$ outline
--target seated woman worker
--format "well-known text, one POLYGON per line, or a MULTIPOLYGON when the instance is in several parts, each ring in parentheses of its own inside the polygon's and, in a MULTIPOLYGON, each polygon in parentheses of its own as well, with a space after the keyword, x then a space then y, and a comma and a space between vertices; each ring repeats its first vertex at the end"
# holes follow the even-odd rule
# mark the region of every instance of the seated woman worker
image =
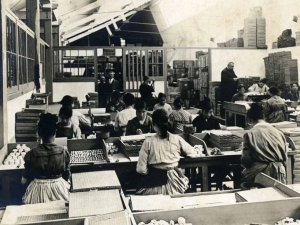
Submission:
POLYGON ((242 172, 242 182, 254 182, 255 177, 258 173, 262 172, 273 178, 278 180, 286 185, 286 178, 285 161, 287 160, 286 147, 286 140, 282 132, 275 128, 264 120, 263 107, 257 103, 251 105, 251 108, 247 111, 247 116, 251 121, 254 126, 251 130, 244 135, 244 147, 242 153, 241 163, 245 168, 242 172))
POLYGON ((154 112, 152 117, 154 129, 156 133, 155 136, 147 137, 144 142, 139 153, 139 157, 136 170, 139 173, 143 175, 140 183, 140 189, 136 194, 149 195, 162 194, 166 195, 177 194, 182 194, 187 190, 189 181, 188 178, 183 175, 180 169, 178 169, 178 163, 182 154, 188 157, 195 157, 194 148, 187 143, 184 139, 177 135, 172 134, 167 131, 169 130, 167 113, 164 109, 159 109, 154 112))
POLYGON ((218 119, 215 116, 214 118, 213 110, 213 106, 210 100, 211 99, 206 98, 205 99, 202 103, 202 112, 200 112, 200 115, 195 118, 192 123, 194 125, 192 126, 196 128, 196 133, 200 133, 205 130, 220 130, 220 127, 218 119))
POLYGON ((71 122, 71 119, 73 111, 71 107, 66 106, 62 106, 59 112, 60 123, 59 121, 57 124, 56 138, 57 137, 66 137, 69 139, 73 139, 73 138, 77 139, 81 139, 81 131, 79 127, 71 122))
POLYGON ((23 184, 30 183, 22 200, 24 204, 33 204, 59 200, 69 201, 69 185, 68 181, 70 177, 70 156, 67 148, 63 146, 59 146, 54 143, 55 139, 57 117, 48 113, 49 114, 41 114, 38 126, 38 135, 42 138, 42 143, 28 152, 27 153, 24 158, 25 164, 25 168, 22 177, 21 183, 23 184))
POLYGON ((149 133, 153 132, 153 126, 151 117, 147 115, 146 104, 143 100, 139 100, 135 102, 136 117, 129 121, 128 122, 126 130, 126 136, 131 135, 138 135, 142 134, 149 133))

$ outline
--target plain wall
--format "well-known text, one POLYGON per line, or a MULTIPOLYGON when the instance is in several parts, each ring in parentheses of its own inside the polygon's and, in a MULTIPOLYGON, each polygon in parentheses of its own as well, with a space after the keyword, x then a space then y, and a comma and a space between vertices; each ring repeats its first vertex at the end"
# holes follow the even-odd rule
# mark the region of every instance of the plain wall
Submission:
MULTIPOLYGON (((11 142, 15 135, 15 114, 18 112, 22 111, 22 109, 26 107, 26 100, 31 98, 32 92, 29 92, 21 96, 7 102, 7 114, 8 132, 8 142, 11 142)), ((41 85, 41 93, 45 93, 45 85, 41 85)))
POLYGON ((211 81, 221 81, 221 71, 227 66, 228 62, 234 62, 235 64, 234 70, 237 76, 241 78, 252 76, 257 76, 263 78, 265 77, 265 68, 263 58, 268 55, 266 49, 262 50, 250 49, 211 49, 211 81))
POLYGON ((80 102, 85 101, 86 101, 85 95, 86 95, 90 92, 95 92, 95 83, 93 82, 54 82, 53 85, 53 101, 55 102, 59 102, 65 95, 69 95, 73 97, 77 97, 80 102))

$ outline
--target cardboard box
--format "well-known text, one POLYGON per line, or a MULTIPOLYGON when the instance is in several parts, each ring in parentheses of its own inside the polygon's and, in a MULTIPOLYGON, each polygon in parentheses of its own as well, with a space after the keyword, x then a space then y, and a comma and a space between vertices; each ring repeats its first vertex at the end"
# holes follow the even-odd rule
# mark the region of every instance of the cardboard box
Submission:
POLYGON ((184 63, 184 67, 187 68, 194 67, 194 61, 192 60, 185 60, 184 63))
POLYGON ((173 63, 173 69, 182 68, 184 68, 184 60, 174 60, 173 63))
POLYGON ((244 30, 242 29, 243 30, 238 30, 237 33, 237 37, 239 38, 243 38, 244 30))

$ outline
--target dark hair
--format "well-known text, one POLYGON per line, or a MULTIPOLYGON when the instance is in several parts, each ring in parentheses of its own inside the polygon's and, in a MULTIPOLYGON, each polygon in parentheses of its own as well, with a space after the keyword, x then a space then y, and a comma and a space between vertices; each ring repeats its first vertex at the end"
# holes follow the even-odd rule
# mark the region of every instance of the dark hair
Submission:
POLYGON ((120 91, 116 90, 112 93, 112 99, 120 99, 121 97, 120 91))
POLYGON ((126 106, 130 106, 134 104, 135 100, 135 99, 134 95, 130 93, 126 93, 123 98, 123 100, 126 106))
POLYGON ((170 129, 170 127, 168 121, 168 117, 167 112, 163 109, 159 109, 155 111, 154 110, 152 117, 153 126, 155 124, 156 126, 160 128, 161 132, 161 136, 162 138, 166 138, 168 136, 168 132, 170 129))
POLYGON ((180 97, 177 97, 174 101, 174 106, 179 109, 184 105, 184 103, 180 97))
POLYGON ((141 110, 146 109, 146 103, 142 100, 137 100, 135 103, 134 109, 135 108, 137 110, 141 110))
POLYGON ((166 98, 166 95, 163 93, 159 93, 158 95, 158 99, 165 98, 166 98))
POLYGON ((244 88, 246 87, 242 84, 238 85, 238 88, 237 88, 239 92, 242 88, 244 88))
POLYGON ((148 76, 144 76, 143 79, 144 82, 150 79, 149 78, 148 76))
POLYGON ((61 105, 66 106, 72 106, 72 105, 74 102, 73 98, 71 96, 67 95, 65 95, 60 102, 61 105))
POLYGON ((247 117, 253 120, 265 119, 264 118, 263 107, 262 105, 257 103, 253 103, 250 108, 247 113, 247 117))
POLYGON ((204 97, 204 100, 200 102, 200 107, 201 105, 202 110, 208 111, 212 109, 213 109, 213 105, 210 99, 206 97, 204 97))
POLYGON ((64 116, 69 119, 70 118, 72 117, 73 112, 71 107, 67 106, 64 106, 60 108, 59 113, 59 117, 64 116))
POLYGON ((298 85, 296 86, 299 87, 298 83, 294 82, 295 83, 291 83, 290 87, 292 88, 294 84, 298 85))
POLYGON ((53 115, 49 113, 44 114, 43 112, 39 117, 38 128, 38 135, 43 138, 47 138, 55 135, 56 131, 56 124, 58 120, 56 115, 53 115))
POLYGON ((260 79, 259 83, 260 82, 264 84, 268 83, 267 82, 267 79, 266 78, 260 79))
POLYGON ((275 95, 279 95, 280 91, 279 88, 278 88, 274 86, 273 86, 271 87, 270 87, 268 91, 271 93, 269 94, 275 95))

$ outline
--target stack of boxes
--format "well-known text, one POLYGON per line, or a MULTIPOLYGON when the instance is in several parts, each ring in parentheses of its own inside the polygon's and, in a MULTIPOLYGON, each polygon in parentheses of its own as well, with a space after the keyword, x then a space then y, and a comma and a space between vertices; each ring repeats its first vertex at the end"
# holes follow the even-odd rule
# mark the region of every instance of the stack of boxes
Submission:
POLYGON ((232 39, 224 43, 217 43, 218 47, 235 47, 256 48, 266 48, 266 22, 265 18, 262 18, 262 8, 260 7, 252 7, 251 9, 250 7, 250 12, 249 17, 244 20, 244 29, 242 30, 238 30, 237 33, 237 38, 232 39))
POLYGON ((272 45, 272 49, 277 49, 278 47, 278 42, 273 42, 272 45))
POLYGON ((266 45, 266 22, 265 18, 260 18, 258 17, 254 18, 250 17, 244 20, 244 32, 243 36, 244 42, 244 47, 248 48, 265 47, 266 45))
POLYGON ((243 30, 238 30, 237 32, 238 36, 236 37, 241 38, 243 38, 244 30, 242 29, 243 30))
POLYGON ((264 59, 266 78, 268 79, 270 83, 273 83, 278 85, 281 84, 287 84, 294 83, 294 82, 298 83, 298 73, 297 60, 292 58, 291 52, 289 52, 283 51, 285 52, 281 52, 269 54, 269 56, 265 58, 264 59))
POLYGON ((17 112, 15 115, 15 136, 16 142, 30 142, 37 141, 38 137, 37 130, 37 126, 39 118, 40 113, 45 113, 45 110, 39 109, 23 109, 22 112, 17 112))
POLYGON ((262 47, 262 48, 266 46, 266 22, 265 18, 258 18, 256 19, 257 27, 257 47, 262 47))
POLYGON ((201 101, 208 92, 208 69, 209 63, 208 52, 198 51, 195 54, 196 60, 173 60, 173 69, 168 69, 168 84, 167 91, 167 102, 171 102, 180 95, 183 99, 196 100, 200 99, 201 101), (175 81, 177 81, 177 87, 175 87, 175 81))
POLYGON ((280 48, 291 47, 296 46, 296 39, 291 36, 292 35, 292 31, 291 29, 287 29, 283 31, 281 36, 279 37, 278 38, 278 48, 280 48))
POLYGON ((296 46, 300 46, 300 31, 299 31, 297 32, 296 33, 296 46))
POLYGON ((209 83, 209 92, 208 96, 210 99, 212 103, 213 101, 214 107, 214 112, 216 116, 220 115, 221 104, 220 99, 219 92, 219 88, 220 82, 216 81, 212 82, 211 80, 209 83))
POLYGON ((244 42, 243 38, 234 38, 232 39, 231 39, 228 41, 224 43, 219 43, 217 44, 219 48, 220 47, 244 47, 244 42))

